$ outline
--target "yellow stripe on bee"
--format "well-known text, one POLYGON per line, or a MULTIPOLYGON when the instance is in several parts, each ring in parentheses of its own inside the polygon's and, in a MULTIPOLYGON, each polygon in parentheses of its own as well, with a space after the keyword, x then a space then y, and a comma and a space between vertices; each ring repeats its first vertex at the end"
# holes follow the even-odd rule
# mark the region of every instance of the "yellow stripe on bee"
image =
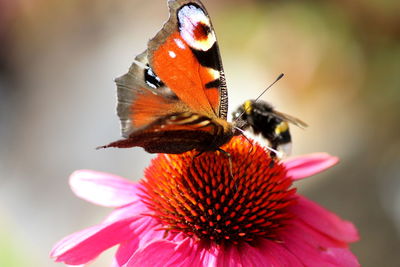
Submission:
POLYGON ((243 104, 243 106, 244 110, 247 115, 250 115, 251 114, 253 110, 252 101, 248 100, 243 104))
POLYGON ((285 132, 288 131, 289 127, 288 123, 286 121, 282 121, 275 129, 275 133, 276 135, 280 135, 280 134, 285 132))

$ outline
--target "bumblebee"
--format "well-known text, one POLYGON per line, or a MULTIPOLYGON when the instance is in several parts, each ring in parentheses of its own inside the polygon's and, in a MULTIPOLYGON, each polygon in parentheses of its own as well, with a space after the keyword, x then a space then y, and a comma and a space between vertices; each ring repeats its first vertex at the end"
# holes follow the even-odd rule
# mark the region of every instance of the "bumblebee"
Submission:
POLYGON ((286 155, 289 155, 291 151, 291 136, 289 128, 289 123, 291 123, 302 128, 307 127, 307 124, 300 120, 292 116, 276 111, 271 104, 260 100, 248 100, 232 113, 233 119, 237 121, 238 125, 241 130, 246 130, 250 129, 256 135, 260 135, 267 140, 271 148, 272 154, 276 156, 276 151, 282 152, 286 155))

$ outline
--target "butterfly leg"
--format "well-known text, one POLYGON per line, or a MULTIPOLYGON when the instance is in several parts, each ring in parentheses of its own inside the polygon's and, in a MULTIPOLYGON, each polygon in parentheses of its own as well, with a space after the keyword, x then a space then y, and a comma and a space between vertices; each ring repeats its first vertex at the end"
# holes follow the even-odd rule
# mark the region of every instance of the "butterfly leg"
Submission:
POLYGON ((219 148, 216 150, 222 153, 222 154, 228 158, 229 164, 229 170, 231 178, 234 179, 233 172, 233 168, 231 154, 228 152, 227 152, 220 148, 219 148))

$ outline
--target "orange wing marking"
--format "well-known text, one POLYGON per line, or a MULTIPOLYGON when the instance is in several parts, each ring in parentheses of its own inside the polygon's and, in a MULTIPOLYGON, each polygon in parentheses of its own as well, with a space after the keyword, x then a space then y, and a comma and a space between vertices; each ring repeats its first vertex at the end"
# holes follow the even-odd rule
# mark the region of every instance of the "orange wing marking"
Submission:
POLYGON ((202 71, 202 67, 198 62, 190 49, 180 35, 179 32, 175 32, 154 52, 152 60, 152 66, 154 71, 161 80, 185 103, 191 108, 193 112, 205 115, 211 118, 215 118, 216 114, 213 108, 215 100, 211 105, 204 89, 207 82, 212 79, 212 75, 202 71), (170 57, 170 52, 173 52, 177 56, 174 58, 170 57))

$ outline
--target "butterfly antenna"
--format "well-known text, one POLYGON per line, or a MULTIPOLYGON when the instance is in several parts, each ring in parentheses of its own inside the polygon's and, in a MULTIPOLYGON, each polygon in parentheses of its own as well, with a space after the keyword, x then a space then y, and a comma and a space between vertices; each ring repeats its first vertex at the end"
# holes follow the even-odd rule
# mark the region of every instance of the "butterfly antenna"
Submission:
MULTIPOLYGON (((263 95, 276 83, 282 78, 284 77, 284 73, 281 73, 265 90, 253 101, 256 102, 261 98, 262 94, 263 95)), ((244 115, 242 114, 245 114, 247 112, 249 107, 245 107, 243 112, 233 121, 236 122, 244 115)))

